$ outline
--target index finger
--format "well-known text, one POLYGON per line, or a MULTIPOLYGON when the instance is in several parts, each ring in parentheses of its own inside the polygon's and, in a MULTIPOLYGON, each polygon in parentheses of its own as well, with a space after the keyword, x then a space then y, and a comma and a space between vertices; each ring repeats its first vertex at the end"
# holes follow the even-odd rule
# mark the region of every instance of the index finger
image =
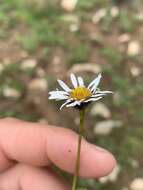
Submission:
MULTIPOLYGON (((12 161, 16 161, 37 166, 48 166, 51 162, 60 168, 70 173, 74 173, 75 163, 76 158, 77 146, 78 135, 69 129, 56 127, 52 127, 35 123, 24 122, 19 120, 13 119, 2 119, 0 122, 0 167, 1 171, 5 169, 10 165, 12 161)), ((115 164, 115 160, 113 156, 107 151, 89 143, 84 140, 82 142, 80 168, 80 175, 83 177, 96 177, 103 176, 111 172, 115 164)))

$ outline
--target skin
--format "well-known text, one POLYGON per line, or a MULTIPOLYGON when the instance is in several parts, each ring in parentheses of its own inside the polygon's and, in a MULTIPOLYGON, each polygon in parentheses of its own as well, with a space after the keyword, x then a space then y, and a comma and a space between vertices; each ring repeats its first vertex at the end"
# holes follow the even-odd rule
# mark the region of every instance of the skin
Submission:
MULTIPOLYGON (((53 164, 65 171, 73 174, 75 165, 77 146, 77 140, 78 136, 76 133, 69 129, 53 126, 27 122, 15 119, 10 118, 0 119, 0 190, 57 190, 70 190, 70 186, 61 178, 51 170, 51 165, 53 164)), ((116 164, 116 162, 112 154, 106 150, 94 145, 89 143, 85 139, 82 142, 81 157, 80 176, 84 178, 98 178, 106 175, 110 173, 113 169, 116 164)))

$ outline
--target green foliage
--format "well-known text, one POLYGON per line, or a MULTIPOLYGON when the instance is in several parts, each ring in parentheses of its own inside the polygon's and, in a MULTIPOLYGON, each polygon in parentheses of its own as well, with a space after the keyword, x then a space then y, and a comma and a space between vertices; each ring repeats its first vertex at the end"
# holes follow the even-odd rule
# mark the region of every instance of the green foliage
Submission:
POLYGON ((88 10, 93 8, 94 5, 95 7, 96 1, 96 0, 91 1, 81 0, 78 2, 78 8, 83 9, 81 10, 85 9, 83 10, 88 10))
POLYGON ((30 121, 34 121, 32 122, 36 121, 39 116, 39 115, 34 113, 33 111, 33 113, 28 115, 27 113, 27 115, 23 114, 20 110, 19 112, 19 108, 16 108, 16 110, 12 109, 14 108, 12 107, 8 110, 1 110, 0 108, 0 118, 11 117, 12 117, 23 120, 30 121))
POLYGON ((116 65, 120 63, 121 63, 121 62, 123 58, 122 54, 117 50, 115 48, 107 47, 109 48, 104 47, 106 48, 101 49, 101 55, 103 55, 107 61, 111 64, 116 64, 116 65))
POLYGON ((7 33, 5 30, 0 30, 0 39, 2 39, 6 38, 8 34, 7 33))
POLYGON ((138 22, 134 14, 126 11, 125 10, 121 10, 120 12, 119 19, 119 27, 122 32, 130 32, 128 33, 134 32, 137 26, 138 22))
POLYGON ((88 46, 87 47, 85 43, 84 45, 82 44, 79 45, 75 47, 74 46, 72 50, 71 48, 71 54, 70 61, 72 64, 77 63, 87 62, 88 61, 89 53, 90 50, 88 46))
POLYGON ((38 47, 39 45, 39 41, 38 37, 36 33, 34 33, 30 35, 20 36, 17 38, 18 42, 21 44, 22 48, 29 52, 30 53, 34 52, 38 47))
POLYGON ((105 0, 94 0, 90 1, 84 0, 79 0, 78 5, 78 7, 82 10, 90 10, 95 8, 97 8, 95 9, 100 8, 104 6, 106 7, 108 4, 109 3, 105 0))
POLYGON ((113 23, 113 19, 110 13, 110 6, 107 10, 106 16, 104 17, 103 18, 101 22, 101 28, 103 32, 108 32, 106 33, 111 32, 113 31, 111 31, 113 23))

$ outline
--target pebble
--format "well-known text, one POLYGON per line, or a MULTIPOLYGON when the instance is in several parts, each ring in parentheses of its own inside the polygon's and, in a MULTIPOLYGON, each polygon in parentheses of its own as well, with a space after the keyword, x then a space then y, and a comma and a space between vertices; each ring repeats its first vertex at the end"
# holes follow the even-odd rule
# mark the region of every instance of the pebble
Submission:
POLYGON ((131 190, 143 190, 143 178, 136 178, 131 182, 130 186, 131 190))
POLYGON ((101 19, 105 17, 107 13, 107 9, 103 8, 99 10, 93 15, 92 20, 92 22, 96 24, 96 23, 100 22, 101 19))
POLYGON ((37 65, 37 60, 35 59, 25 59, 21 64, 21 69, 23 70, 32 69, 36 67, 37 65))
POLYGON ((118 16, 119 14, 119 8, 117 6, 113 6, 110 11, 112 17, 114 18, 118 16))
POLYGON ((137 41, 131 41, 128 45, 127 54, 130 56, 134 56, 139 54, 141 49, 140 46, 139 42, 137 41))
POLYGON ((139 164, 138 160, 131 159, 131 164, 133 168, 137 169, 139 166, 139 164))
POLYGON ((32 79, 29 84, 28 87, 30 90, 40 90, 44 91, 47 90, 47 81, 43 78, 34 78, 36 79, 32 79))
POLYGON ((136 15, 137 20, 142 21, 143 21, 143 13, 141 12, 136 15))
POLYGON ((61 7, 65 10, 69 12, 70 12, 74 11, 78 2, 78 0, 62 0, 61 3, 61 7))
POLYGON ((122 122, 117 120, 106 120, 104 121, 99 122, 95 125, 94 129, 94 133, 100 135, 109 135, 112 131, 113 128, 118 128, 122 126, 122 122))
POLYGON ((101 68, 98 64, 90 63, 84 63, 80 64, 76 64, 71 68, 70 72, 76 72, 74 73, 83 72, 91 72, 96 74, 101 72, 102 69, 101 68))
POLYGON ((69 29, 71 32, 75 32, 79 30, 79 25, 76 23, 72 23, 71 25, 70 23, 69 29))
POLYGON ((140 75, 141 73, 141 71, 139 67, 133 66, 131 68, 130 66, 130 71, 132 75, 132 76, 136 77, 140 75))
POLYGON ((3 64, 4 66, 8 66, 13 64, 10 59, 11 58, 7 58, 7 57, 3 59, 3 64))
POLYGON ((44 77, 46 74, 45 70, 42 68, 39 67, 36 69, 36 73, 38 77, 44 77))
POLYGON ((8 86, 5 86, 3 90, 3 95, 8 98, 10 97, 15 98, 19 98, 21 95, 21 93, 17 90, 8 86))
POLYGON ((48 121, 44 118, 40 118, 38 121, 39 123, 44 124, 48 124, 48 121))
POLYGON ((126 187, 123 187, 122 190, 130 190, 126 187))
POLYGON ((120 35, 118 38, 119 43, 126 43, 130 41, 131 37, 129 34, 125 33, 125 34, 120 35))
POLYGON ((111 117, 111 113, 107 106, 105 104, 101 103, 98 103, 94 104, 91 110, 91 115, 94 116, 98 115, 102 116, 102 117, 107 119, 111 117))
POLYGON ((69 29, 71 32, 75 32, 79 30, 79 24, 80 26, 79 17, 77 15, 73 14, 66 14, 64 15, 60 18, 64 21, 69 23, 69 29))

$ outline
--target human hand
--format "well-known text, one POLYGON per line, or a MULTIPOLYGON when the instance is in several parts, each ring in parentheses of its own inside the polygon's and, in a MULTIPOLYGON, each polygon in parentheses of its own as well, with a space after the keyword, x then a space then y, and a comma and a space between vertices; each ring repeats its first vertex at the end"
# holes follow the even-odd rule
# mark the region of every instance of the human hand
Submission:
MULTIPOLYGON (((3 190, 64 190, 70 190, 70 186, 62 179, 50 169, 51 164, 54 164, 61 169, 71 173, 74 173, 75 162, 76 158, 77 142, 78 135, 70 130, 65 128, 43 125, 42 124, 25 122, 15 119, 7 118, 9 119, 1 119, 0 122, 0 189, 3 190)), ((113 156, 107 151, 87 142, 88 141, 84 140, 82 142, 81 156, 80 171, 80 176, 86 178, 97 178, 106 175, 111 172, 114 167, 116 162, 113 156)))

